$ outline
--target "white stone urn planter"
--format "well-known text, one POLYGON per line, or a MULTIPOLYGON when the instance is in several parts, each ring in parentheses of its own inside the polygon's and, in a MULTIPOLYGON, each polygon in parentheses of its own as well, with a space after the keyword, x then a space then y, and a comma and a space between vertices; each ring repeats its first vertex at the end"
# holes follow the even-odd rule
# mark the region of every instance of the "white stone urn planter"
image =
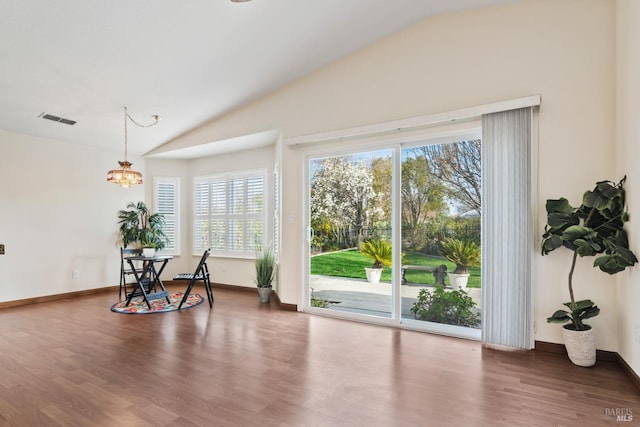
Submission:
POLYGON ((465 290, 467 286, 468 279, 470 275, 469 273, 448 273, 447 276, 449 279, 450 284, 453 290, 465 290))
POLYGON ((381 268, 365 268, 366 276, 369 283, 379 283, 383 269, 381 268))
POLYGON ((579 331, 566 328, 566 324, 562 329, 563 337, 568 356, 572 363, 578 366, 585 367, 590 367, 594 365, 596 361, 596 349, 594 336, 592 327, 588 326, 589 330, 579 331))

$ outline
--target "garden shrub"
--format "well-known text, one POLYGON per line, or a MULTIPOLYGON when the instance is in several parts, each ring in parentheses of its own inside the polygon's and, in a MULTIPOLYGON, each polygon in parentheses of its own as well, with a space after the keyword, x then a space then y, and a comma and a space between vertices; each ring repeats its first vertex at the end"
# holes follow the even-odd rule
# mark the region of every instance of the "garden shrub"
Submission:
POLYGON ((447 291, 441 286, 435 286, 434 290, 430 292, 426 289, 420 290, 416 301, 410 310, 417 320, 421 320, 445 324, 472 327, 478 327, 480 323, 480 316, 476 309, 476 304, 470 296, 463 290, 447 291))

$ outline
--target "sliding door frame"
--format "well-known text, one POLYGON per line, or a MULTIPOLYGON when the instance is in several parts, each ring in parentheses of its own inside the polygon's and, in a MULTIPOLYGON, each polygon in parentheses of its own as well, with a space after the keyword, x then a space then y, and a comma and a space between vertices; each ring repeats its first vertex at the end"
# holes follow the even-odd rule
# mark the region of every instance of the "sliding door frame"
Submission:
MULTIPOLYGON (((310 307, 309 288, 310 267, 309 196, 309 162, 311 158, 390 148, 394 150, 394 169, 392 185, 395 194, 392 203, 393 246, 398 248, 401 241, 400 195, 401 151, 403 145, 443 138, 477 126, 483 115, 526 107, 534 107, 532 126, 531 181, 532 191, 531 198, 533 207, 537 198, 537 179, 538 175, 537 140, 538 107, 541 103, 541 95, 533 95, 525 97, 485 104, 422 116, 320 133, 299 136, 285 139, 284 144, 304 151, 303 180, 304 184, 302 233, 306 241, 302 255, 301 278, 302 291, 300 295, 299 307, 305 312, 389 326, 426 331, 422 324, 429 323, 429 332, 475 339, 482 337, 470 337, 465 333, 469 328, 423 322, 402 321, 399 304, 400 298, 395 297, 400 288, 400 269, 394 269, 392 298, 394 302, 391 319, 340 312, 310 307)), ((400 265, 399 251, 394 251, 393 265, 400 265)), ((535 259, 532 252, 531 256, 532 276, 535 271, 535 259)), ((537 214, 533 212, 533 223, 537 225, 537 214)), ((535 330, 535 319, 531 320, 535 330)), ((535 285, 534 277, 531 282, 535 285)))

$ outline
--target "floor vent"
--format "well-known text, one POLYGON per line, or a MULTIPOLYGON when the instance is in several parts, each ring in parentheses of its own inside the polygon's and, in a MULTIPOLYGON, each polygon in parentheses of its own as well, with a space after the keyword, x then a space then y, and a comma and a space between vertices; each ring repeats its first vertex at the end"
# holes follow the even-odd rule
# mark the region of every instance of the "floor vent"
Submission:
POLYGON ((69 125, 73 125, 77 122, 76 121, 64 118, 59 117, 54 115, 45 113, 43 111, 38 117, 49 120, 69 125))

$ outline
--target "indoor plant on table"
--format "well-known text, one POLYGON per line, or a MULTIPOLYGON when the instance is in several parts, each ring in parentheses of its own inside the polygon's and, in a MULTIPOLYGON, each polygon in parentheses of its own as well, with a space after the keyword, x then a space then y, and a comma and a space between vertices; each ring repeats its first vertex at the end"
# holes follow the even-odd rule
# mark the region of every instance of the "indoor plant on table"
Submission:
POLYGON ((570 301, 564 304, 569 310, 557 310, 546 322, 563 324, 563 336, 569 357, 574 364, 587 367, 596 364, 596 350, 592 327, 584 323, 584 320, 597 316, 600 310, 592 300, 588 299, 575 301, 573 285, 573 276, 578 256, 596 256, 593 266, 609 274, 616 274, 639 261, 630 249, 624 224, 629 218, 625 205, 625 192, 623 186, 626 176, 618 183, 607 181, 597 182, 594 189, 583 194, 582 204, 578 207, 573 208, 565 198, 546 200, 547 222, 542 242, 542 255, 546 255, 558 248, 565 247, 573 252, 568 278, 568 285, 570 301))
POLYGON ((136 203, 130 202, 126 209, 118 211, 118 220, 120 233, 123 245, 125 248, 132 244, 137 244, 143 248, 153 248, 154 252, 165 247, 168 242, 167 237, 162 229, 165 223, 164 216, 159 213, 151 214, 143 201, 136 203))
POLYGON ((439 250, 440 255, 452 263, 456 264, 456 269, 451 273, 447 274, 451 285, 454 290, 462 290, 466 289, 468 279, 470 275, 467 268, 480 265, 481 259, 481 251, 479 246, 473 242, 469 241, 464 241, 452 238, 448 238, 441 242, 439 250))
POLYGON ((370 258, 374 261, 373 266, 365 268, 366 277, 369 283, 379 283, 381 275, 385 266, 390 267, 392 262, 392 246, 390 242, 379 239, 369 240, 362 243, 360 253, 370 258))
POLYGON ((258 291, 260 303, 269 303, 272 289, 272 283, 275 278, 275 268, 276 264, 275 259, 275 255, 272 249, 269 248, 264 250, 256 256, 255 263, 256 276, 255 281, 258 291))

